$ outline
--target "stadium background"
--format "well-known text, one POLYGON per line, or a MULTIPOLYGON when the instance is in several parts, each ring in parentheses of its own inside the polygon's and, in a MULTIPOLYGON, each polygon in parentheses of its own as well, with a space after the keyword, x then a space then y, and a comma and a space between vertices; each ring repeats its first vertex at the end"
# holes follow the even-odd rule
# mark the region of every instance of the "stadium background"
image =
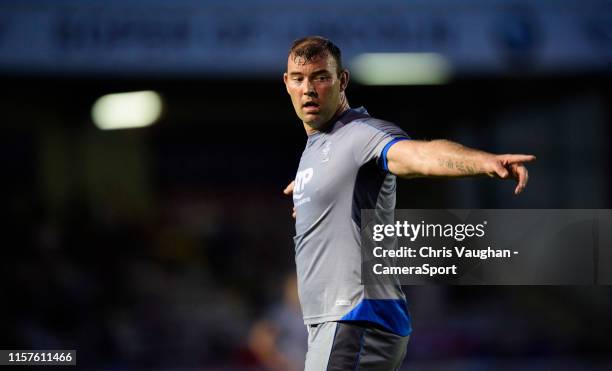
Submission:
MULTIPOLYGON (((531 181, 525 193, 514 198, 511 183, 486 180, 400 180, 397 208, 611 208, 610 144, 612 105, 612 5, 607 1, 449 1, 379 2, 376 6, 363 1, 328 4, 316 0, 292 9, 282 1, 249 2, 145 1, 40 1, 0 2, 0 110, 2 125, 0 137, 2 248, 0 349, 77 349, 79 368, 124 370, 153 369, 253 370, 262 369, 247 343, 251 327, 282 299, 284 277, 293 270, 291 202, 280 193, 293 176, 306 138, 281 81, 286 52, 292 40, 306 34, 322 34, 335 40, 347 53, 347 65, 359 52, 436 52, 449 60, 454 72, 448 80, 434 85, 370 86, 353 79, 347 94, 352 107, 363 105, 375 116, 395 122, 416 138, 445 138, 493 152, 535 153, 539 160, 530 167, 531 181), (103 94, 141 90, 155 90, 163 97, 163 116, 148 128, 102 131, 92 123, 91 106, 103 94)), ((604 369, 610 368, 612 291, 606 286, 441 287, 405 287, 416 327, 405 365, 409 370, 604 369)))

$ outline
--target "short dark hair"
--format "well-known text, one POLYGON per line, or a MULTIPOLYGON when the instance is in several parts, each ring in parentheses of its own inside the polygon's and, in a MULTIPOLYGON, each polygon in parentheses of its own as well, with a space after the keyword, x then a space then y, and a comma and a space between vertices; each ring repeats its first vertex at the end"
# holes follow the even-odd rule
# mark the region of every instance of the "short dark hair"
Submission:
POLYGON ((308 36, 294 41, 289 51, 289 55, 294 55, 295 58, 303 58, 306 62, 310 62, 322 56, 331 55, 337 63, 337 73, 339 77, 343 70, 341 52, 341 50, 330 40, 320 36, 308 36))

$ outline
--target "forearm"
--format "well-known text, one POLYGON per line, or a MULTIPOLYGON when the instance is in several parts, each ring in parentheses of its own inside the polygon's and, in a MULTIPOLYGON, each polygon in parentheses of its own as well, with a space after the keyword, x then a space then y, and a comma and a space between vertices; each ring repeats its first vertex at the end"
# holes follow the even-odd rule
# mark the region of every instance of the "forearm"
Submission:
POLYGON ((395 161, 389 161, 389 170, 396 175, 404 177, 458 177, 475 176, 488 174, 485 165, 492 155, 486 152, 470 148, 454 142, 446 140, 436 140, 432 141, 412 141, 399 148, 393 155, 395 161))
POLYGON ((486 160, 490 158, 492 154, 480 150, 469 148, 458 143, 446 140, 436 140, 427 143, 424 150, 428 151, 429 159, 425 172, 427 176, 439 176, 452 177, 475 176, 488 174, 484 166, 486 160))

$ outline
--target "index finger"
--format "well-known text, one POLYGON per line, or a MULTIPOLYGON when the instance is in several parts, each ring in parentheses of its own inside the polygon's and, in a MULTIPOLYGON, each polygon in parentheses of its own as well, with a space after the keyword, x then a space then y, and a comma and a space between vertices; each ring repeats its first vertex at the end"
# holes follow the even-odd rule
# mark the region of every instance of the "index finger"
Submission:
POLYGON ((520 163, 531 162, 536 160, 536 158, 534 155, 518 154, 510 154, 506 155, 502 155, 502 161, 505 165, 510 164, 520 163))

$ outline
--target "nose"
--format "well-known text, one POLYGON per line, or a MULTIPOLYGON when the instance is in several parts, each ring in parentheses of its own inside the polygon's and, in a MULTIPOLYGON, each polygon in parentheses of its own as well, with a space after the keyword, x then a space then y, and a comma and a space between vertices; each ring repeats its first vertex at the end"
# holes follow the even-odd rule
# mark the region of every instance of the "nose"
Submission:
POLYGON ((317 93, 314 87, 314 84, 311 83, 310 80, 306 80, 304 85, 305 89, 304 95, 311 97, 317 97, 317 93))

